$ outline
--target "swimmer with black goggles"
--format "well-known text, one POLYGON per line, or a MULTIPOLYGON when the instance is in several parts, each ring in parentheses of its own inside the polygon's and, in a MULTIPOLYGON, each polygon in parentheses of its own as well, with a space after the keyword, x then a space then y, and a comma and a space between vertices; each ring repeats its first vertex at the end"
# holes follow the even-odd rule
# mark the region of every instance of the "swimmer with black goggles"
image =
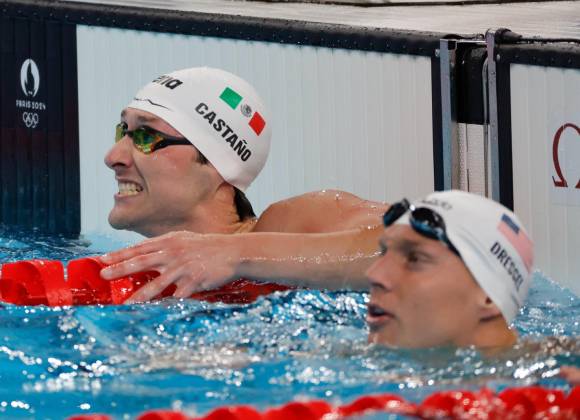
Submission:
POLYGON ((444 220, 436 211, 426 207, 415 207, 406 199, 393 204, 383 215, 383 223, 386 228, 393 224, 408 211, 410 211, 410 215, 409 219, 411 227, 418 233, 429 238, 441 241, 455 254, 461 258, 461 256, 458 251, 448 238, 446 232, 444 220))

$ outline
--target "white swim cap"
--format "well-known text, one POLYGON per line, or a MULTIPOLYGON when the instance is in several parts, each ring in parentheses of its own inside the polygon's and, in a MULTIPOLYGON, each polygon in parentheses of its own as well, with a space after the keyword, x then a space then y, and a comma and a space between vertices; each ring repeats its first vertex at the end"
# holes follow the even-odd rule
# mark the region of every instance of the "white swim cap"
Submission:
POLYGON ((244 192, 264 166, 269 152, 271 135, 271 127, 266 108, 254 88, 237 76, 219 69, 203 67, 179 70, 159 77, 141 89, 128 107, 149 112, 163 119, 190 141, 214 166, 225 180, 244 192))
MULTIPOLYGON (((490 199, 463 191, 454 190, 432 193, 425 198, 412 203, 416 208, 427 207, 438 213, 444 220, 447 237, 459 252, 464 263, 480 286, 497 306, 508 323, 512 322, 526 298, 531 280, 533 263, 533 244, 516 215, 504 206, 490 199)), ((396 223, 409 223, 409 215, 407 211, 396 223)))

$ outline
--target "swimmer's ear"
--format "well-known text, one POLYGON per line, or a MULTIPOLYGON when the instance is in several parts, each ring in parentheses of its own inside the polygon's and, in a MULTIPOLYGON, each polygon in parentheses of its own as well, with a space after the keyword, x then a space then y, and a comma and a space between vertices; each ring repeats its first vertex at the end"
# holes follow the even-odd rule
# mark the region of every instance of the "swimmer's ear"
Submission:
POLYGON ((479 305, 480 319, 485 320, 491 319, 500 316, 502 316, 501 312, 495 303, 483 292, 479 298, 479 305))

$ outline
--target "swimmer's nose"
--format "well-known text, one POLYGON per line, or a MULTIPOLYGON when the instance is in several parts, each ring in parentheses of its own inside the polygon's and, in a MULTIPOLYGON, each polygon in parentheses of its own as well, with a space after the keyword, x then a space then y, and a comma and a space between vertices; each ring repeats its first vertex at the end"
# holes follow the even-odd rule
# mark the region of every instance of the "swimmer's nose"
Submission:
POLYGON ((127 167, 131 165, 133 158, 132 156, 133 148, 131 139, 127 136, 125 136, 118 142, 113 145, 109 150, 105 156, 104 163, 110 168, 114 170, 119 167, 127 167))
POLYGON ((387 254, 380 257, 368 268, 365 274, 369 281, 371 290, 374 289, 378 289, 384 291, 391 291, 396 282, 395 277, 399 275, 397 267, 392 261, 392 256, 387 254))

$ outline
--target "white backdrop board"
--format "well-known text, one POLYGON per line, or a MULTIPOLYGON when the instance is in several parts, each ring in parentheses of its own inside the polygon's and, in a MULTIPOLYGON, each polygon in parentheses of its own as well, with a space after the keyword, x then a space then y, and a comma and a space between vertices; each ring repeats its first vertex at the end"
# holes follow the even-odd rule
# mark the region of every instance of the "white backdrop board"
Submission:
POLYGON ((511 84, 511 98, 514 208, 529 229, 536 246, 536 265, 538 269, 580 294, 580 70, 512 64, 510 72, 511 84))

